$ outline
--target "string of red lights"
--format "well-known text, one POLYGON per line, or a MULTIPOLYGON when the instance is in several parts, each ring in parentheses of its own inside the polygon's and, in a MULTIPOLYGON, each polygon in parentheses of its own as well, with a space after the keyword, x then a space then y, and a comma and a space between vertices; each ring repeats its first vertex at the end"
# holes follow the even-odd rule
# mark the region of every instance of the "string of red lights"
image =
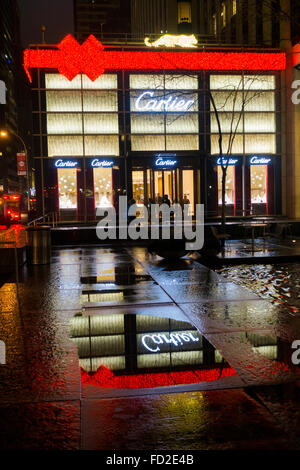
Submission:
POLYGON ((284 52, 199 52, 132 51, 114 50, 105 50, 103 44, 92 35, 81 45, 71 35, 67 35, 55 48, 29 49, 24 50, 24 68, 31 83, 32 79, 30 69, 34 68, 45 69, 54 69, 71 81, 78 73, 85 73, 93 82, 107 70, 157 71, 162 70, 187 70, 198 71, 202 70, 213 71, 277 71, 284 70, 286 66, 286 57, 284 52))
MULTIPOLYGON (((220 368, 191 370, 183 371, 179 371, 125 375, 116 376, 111 370, 102 365, 98 369, 95 373, 90 373, 81 368, 81 383, 110 388, 150 388, 162 386, 169 386, 183 384, 189 384, 208 381, 213 381, 220 378, 220 368)), ((236 375, 235 371, 232 367, 228 366, 222 369, 222 377, 227 377, 236 375)))

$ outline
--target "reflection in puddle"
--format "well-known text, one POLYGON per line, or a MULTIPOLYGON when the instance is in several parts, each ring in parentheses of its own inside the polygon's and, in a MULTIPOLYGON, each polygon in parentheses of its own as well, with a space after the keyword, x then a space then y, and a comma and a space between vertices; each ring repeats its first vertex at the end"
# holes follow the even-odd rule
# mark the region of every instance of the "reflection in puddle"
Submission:
POLYGON ((119 274, 115 275, 103 275, 103 273, 99 273, 101 274, 90 276, 84 276, 80 279, 82 284, 103 284, 126 285, 132 285, 147 281, 151 281, 151 276, 146 274, 126 273, 119 274))
POLYGON ((98 302, 117 301, 121 301, 124 299, 124 295, 122 291, 104 290, 100 291, 102 292, 92 291, 83 292, 81 297, 81 301, 82 303, 91 302, 98 302))
POLYGON ((277 340, 278 340, 276 336, 267 335, 263 335, 255 333, 247 333, 240 333, 252 346, 253 351, 257 352, 263 356, 268 359, 274 360, 278 359, 278 349, 277 340))
POLYGON ((122 265, 120 266, 116 266, 112 264, 99 265, 94 273, 94 268, 91 268, 91 272, 81 277, 81 284, 99 284, 128 285, 132 285, 151 280, 151 276, 145 273, 140 266, 129 263, 127 266, 122 265))
POLYGON ((284 304, 287 308, 293 312, 300 312, 300 305, 299 300, 300 296, 299 265, 295 263, 288 263, 284 265, 242 265, 222 268, 216 271, 233 282, 249 289, 256 294, 264 298, 268 298, 276 304, 284 304))
POLYGON ((101 386, 123 388, 140 388, 192 383, 216 380, 222 377, 235 375, 235 371, 225 362, 220 354, 191 324, 177 320, 149 315, 123 314, 103 314, 99 315, 77 316, 73 317, 71 327, 71 337, 77 345, 80 365, 82 372, 82 382, 101 386))

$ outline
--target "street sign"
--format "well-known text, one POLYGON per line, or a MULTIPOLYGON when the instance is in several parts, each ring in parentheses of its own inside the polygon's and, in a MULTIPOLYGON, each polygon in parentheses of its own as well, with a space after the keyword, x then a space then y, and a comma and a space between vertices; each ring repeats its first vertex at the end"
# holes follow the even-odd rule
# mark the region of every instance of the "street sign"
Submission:
POLYGON ((25 176, 27 175, 26 156, 25 152, 20 152, 22 153, 17 153, 17 170, 18 176, 25 176))

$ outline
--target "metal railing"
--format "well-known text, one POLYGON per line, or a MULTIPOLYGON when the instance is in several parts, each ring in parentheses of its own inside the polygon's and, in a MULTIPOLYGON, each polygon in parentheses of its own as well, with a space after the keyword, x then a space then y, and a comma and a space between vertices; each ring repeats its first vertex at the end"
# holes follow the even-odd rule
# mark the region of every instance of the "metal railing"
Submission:
POLYGON ((31 226, 33 225, 34 227, 45 223, 51 224, 53 228, 57 226, 58 220, 58 216, 57 212, 50 212, 46 214, 27 223, 27 226, 31 226))
MULTIPOLYGON (((152 33, 137 34, 127 33, 109 33, 91 30, 87 33, 80 33, 77 35, 77 39, 81 44, 91 33, 100 41, 104 44, 106 48, 112 47, 131 48, 146 48, 144 41, 147 36, 151 42, 154 41, 160 37, 168 33, 160 33, 162 34, 152 33)), ((193 48, 193 51, 208 48, 212 48, 221 49, 219 48, 238 50, 242 49, 245 50, 254 50, 279 51, 280 47, 269 46, 262 42, 250 46, 244 43, 238 44, 226 43, 218 37, 213 34, 208 34, 186 33, 187 34, 193 34, 197 38, 198 44, 196 48, 193 48)), ((42 48, 57 48, 57 44, 45 43, 33 44, 29 44, 29 49, 42 48)), ((176 33, 179 35, 184 33, 176 33)))

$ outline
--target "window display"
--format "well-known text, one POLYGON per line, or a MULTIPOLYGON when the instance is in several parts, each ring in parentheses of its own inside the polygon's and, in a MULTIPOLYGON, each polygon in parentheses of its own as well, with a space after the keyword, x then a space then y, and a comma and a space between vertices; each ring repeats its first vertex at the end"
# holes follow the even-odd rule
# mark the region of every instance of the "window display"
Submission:
MULTIPOLYGON (((227 169, 226 177, 225 190, 225 200, 226 204, 231 205, 235 204, 235 167, 233 166, 228 166, 227 169)), ((219 164, 218 167, 218 204, 222 206, 222 177, 223 173, 222 168, 219 164)))
MULTIPOLYGON (((223 152, 226 153, 229 147, 229 137, 233 135, 234 139, 231 151, 232 154, 242 154, 261 153, 276 154, 276 115, 275 92, 275 79, 274 75, 210 75, 210 87, 217 111, 223 135, 223 152), (258 139, 256 134, 260 134, 258 139)), ((218 140, 219 136, 217 121, 212 101, 210 104, 211 118, 211 154, 219 154, 218 140)))
POLYGON ((113 203, 112 182, 112 168, 104 168, 98 167, 100 168, 93 168, 94 184, 94 188, 95 208, 101 207, 102 208, 108 207, 112 207, 113 203))
POLYGON ((267 165, 251 165, 250 169, 251 185, 251 204, 267 204, 267 165))
POLYGON ((141 205, 144 204, 144 180, 143 171, 133 171, 132 174, 132 182, 133 194, 133 198, 136 202, 137 205, 141 205))
POLYGON ((63 209, 77 209, 77 169, 67 168, 69 169, 57 168, 58 176, 58 182, 59 202, 59 206, 60 210, 63 209))

